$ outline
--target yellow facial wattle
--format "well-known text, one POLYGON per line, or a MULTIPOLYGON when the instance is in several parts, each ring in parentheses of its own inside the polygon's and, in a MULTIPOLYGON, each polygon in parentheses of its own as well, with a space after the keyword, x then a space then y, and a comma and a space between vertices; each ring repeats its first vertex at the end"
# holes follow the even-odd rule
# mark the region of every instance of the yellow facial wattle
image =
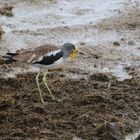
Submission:
POLYGON ((76 56, 76 53, 79 51, 77 50, 79 49, 75 48, 71 55, 71 61, 74 61, 76 56))

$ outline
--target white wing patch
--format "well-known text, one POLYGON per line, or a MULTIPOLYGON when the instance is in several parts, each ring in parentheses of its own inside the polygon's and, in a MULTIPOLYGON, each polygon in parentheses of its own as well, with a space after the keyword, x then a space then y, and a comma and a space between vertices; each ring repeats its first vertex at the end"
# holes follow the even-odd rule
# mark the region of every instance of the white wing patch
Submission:
POLYGON ((43 56, 41 56, 36 59, 37 60, 32 61, 32 63, 38 62, 42 60, 43 58, 43 56))
POLYGON ((29 63, 32 62, 32 61, 36 56, 34 53, 27 62, 29 63))
POLYGON ((61 58, 59 59, 53 63, 56 65, 58 65, 63 63, 63 58, 61 58))
POLYGON ((37 61, 39 62, 40 61, 43 59, 43 56, 40 56, 37 61))
POLYGON ((58 53, 62 51, 60 50, 57 50, 49 52, 43 56, 49 56, 53 55, 54 56, 58 53))

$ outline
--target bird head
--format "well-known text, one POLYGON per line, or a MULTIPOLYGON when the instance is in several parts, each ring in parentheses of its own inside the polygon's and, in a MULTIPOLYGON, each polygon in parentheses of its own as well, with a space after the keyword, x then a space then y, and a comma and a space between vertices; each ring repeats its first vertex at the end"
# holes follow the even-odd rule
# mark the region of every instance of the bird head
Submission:
POLYGON ((71 61, 75 61, 74 60, 76 56, 77 51, 78 53, 78 49, 75 47, 76 46, 70 43, 67 43, 63 45, 62 44, 62 48, 63 54, 65 58, 70 56, 71 57, 71 61))

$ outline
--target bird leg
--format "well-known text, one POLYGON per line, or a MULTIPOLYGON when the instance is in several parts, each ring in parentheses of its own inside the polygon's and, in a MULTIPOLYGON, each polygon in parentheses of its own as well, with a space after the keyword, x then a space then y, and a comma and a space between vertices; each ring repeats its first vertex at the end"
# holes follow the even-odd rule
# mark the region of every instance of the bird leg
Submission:
POLYGON ((39 91, 40 98, 42 103, 44 104, 44 102, 41 91, 39 83, 39 79, 40 71, 37 73, 35 80, 36 79, 37 86, 39 91))
POLYGON ((48 86, 46 79, 46 78, 48 71, 49 70, 46 70, 43 76, 43 79, 42 79, 45 85, 48 90, 49 93, 53 100, 55 100, 55 99, 51 91, 48 86))

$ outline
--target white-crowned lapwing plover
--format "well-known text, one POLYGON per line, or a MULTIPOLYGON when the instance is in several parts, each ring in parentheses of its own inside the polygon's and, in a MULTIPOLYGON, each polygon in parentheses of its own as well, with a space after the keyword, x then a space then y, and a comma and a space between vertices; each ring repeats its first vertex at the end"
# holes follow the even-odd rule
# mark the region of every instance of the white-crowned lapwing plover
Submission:
POLYGON ((10 63, 16 61, 25 62, 32 65, 40 68, 40 70, 37 74, 36 77, 36 81, 39 92, 40 98, 42 103, 44 103, 44 102, 41 91, 39 83, 39 76, 42 70, 43 70, 43 81, 49 92, 49 93, 53 99, 55 99, 48 86, 46 81, 46 77, 47 75, 48 69, 52 69, 53 68, 58 67, 62 64, 65 63, 66 58, 71 57, 72 62, 75 58, 76 52, 78 51, 74 44, 68 43, 66 43, 59 47, 54 45, 46 44, 48 45, 43 45, 34 49, 28 49, 16 51, 15 53, 6 53, 5 57, 4 55, 3 57, 7 60, 4 60, 8 63, 10 63), (44 71, 45 69, 45 73, 44 71))

